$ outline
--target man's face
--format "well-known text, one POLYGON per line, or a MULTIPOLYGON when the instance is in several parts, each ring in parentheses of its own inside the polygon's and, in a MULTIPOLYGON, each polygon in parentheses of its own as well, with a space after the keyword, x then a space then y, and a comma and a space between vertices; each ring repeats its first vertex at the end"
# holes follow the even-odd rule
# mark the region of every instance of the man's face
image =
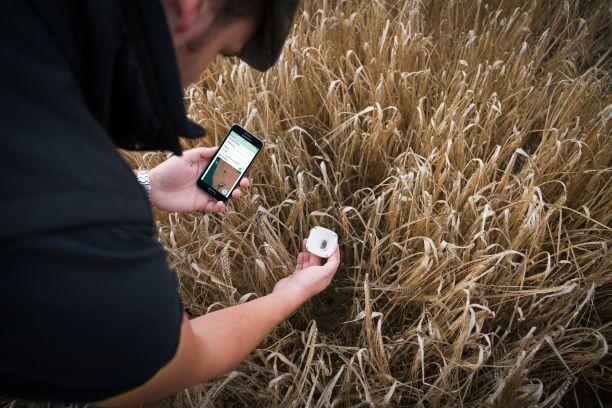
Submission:
POLYGON ((174 44, 183 87, 197 80, 206 67, 212 62, 217 55, 235 55, 241 50, 257 29, 257 20, 245 18, 234 20, 225 25, 216 21, 216 15, 209 2, 202 2, 191 0, 164 0, 164 5, 174 44))

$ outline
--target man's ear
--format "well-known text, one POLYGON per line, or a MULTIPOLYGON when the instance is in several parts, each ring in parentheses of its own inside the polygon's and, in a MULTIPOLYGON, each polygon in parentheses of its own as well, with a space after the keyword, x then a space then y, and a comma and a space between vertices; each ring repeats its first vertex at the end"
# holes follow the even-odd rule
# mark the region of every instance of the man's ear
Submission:
POLYGON ((202 4, 202 0, 175 0, 176 7, 177 17, 175 28, 176 31, 181 32, 187 31, 194 23, 199 15, 202 4))

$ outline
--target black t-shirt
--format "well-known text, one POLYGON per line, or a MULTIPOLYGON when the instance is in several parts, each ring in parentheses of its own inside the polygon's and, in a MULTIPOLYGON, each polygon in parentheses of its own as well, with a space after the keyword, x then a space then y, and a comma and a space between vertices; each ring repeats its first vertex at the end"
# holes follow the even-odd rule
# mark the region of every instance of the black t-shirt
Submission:
POLYGON ((0 338, 0 395, 34 400, 68 402, 92 402, 118 395, 143 384, 172 359, 177 349, 183 311, 173 277, 166 265, 164 251, 154 241, 152 228, 143 224, 120 223, 116 224, 100 224, 39 234, 4 245, 1 253, 0 320, 2 331, 0 338))
POLYGON ((168 149, 180 154, 178 136, 194 137, 203 135, 203 130, 187 120, 172 42, 159 0, 10 0, 0 5, 0 215, 0 328, 0 395, 52 401, 95 401, 139 385, 170 360, 176 351, 181 312, 175 284, 159 246, 155 241, 151 210, 146 195, 115 147, 138 149, 168 149))

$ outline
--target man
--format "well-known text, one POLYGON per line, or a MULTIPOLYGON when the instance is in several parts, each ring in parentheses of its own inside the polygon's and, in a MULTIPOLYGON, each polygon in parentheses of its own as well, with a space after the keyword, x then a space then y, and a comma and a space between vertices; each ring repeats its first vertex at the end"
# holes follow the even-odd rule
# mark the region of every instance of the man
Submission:
MULTIPOLYGON (((0 261, 0 395, 34 400, 96 403, 108 406, 134 405, 153 400, 223 374, 240 362, 270 331, 305 301, 328 286, 339 264, 338 251, 323 266, 319 258, 301 251, 295 272, 277 283, 271 295, 191 320, 186 319, 163 251, 155 241, 150 205, 169 211, 224 211, 224 205, 201 192, 194 182, 214 153, 214 149, 197 148, 181 153, 178 137, 201 137, 204 130, 186 119, 181 86, 193 82, 217 54, 238 54, 257 69, 268 69, 278 57, 295 13, 297 0, 240 1, 236 0, 57 0, 11 0, 4 3, 0 19, 0 122, 2 127, 0 261), (148 173, 138 174, 151 199, 116 151, 116 147, 139 150, 173 150, 176 155, 148 173)), ((238 199, 242 192, 237 189, 232 198, 238 199)), ((246 179, 239 185, 248 188, 246 179)))

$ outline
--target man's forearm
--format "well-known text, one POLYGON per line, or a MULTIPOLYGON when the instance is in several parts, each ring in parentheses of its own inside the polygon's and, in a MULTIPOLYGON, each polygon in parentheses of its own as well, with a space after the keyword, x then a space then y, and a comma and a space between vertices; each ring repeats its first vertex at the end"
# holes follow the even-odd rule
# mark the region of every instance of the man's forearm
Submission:
POLYGON ((198 340, 198 354, 201 372, 206 373, 206 378, 200 379, 204 381, 214 378, 225 373, 234 367, 250 353, 263 339, 269 333, 305 301, 304 297, 296 292, 284 291, 279 293, 274 292, 261 298, 239 305, 213 312, 191 320, 191 327, 198 340))
POLYGON ((113 406, 123 406, 140 404, 157 399, 195 384, 207 381, 226 373, 234 367, 245 357, 280 323, 284 320, 307 299, 323 290, 327 287, 338 268, 340 260, 339 249, 322 266, 320 258, 305 252, 305 240, 303 246, 304 252, 300 252, 297 258, 295 272, 277 282, 271 294, 247 303, 210 313, 191 320, 184 319, 182 324, 179 344, 175 357, 144 385, 126 395, 101 402, 100 405, 113 406))

